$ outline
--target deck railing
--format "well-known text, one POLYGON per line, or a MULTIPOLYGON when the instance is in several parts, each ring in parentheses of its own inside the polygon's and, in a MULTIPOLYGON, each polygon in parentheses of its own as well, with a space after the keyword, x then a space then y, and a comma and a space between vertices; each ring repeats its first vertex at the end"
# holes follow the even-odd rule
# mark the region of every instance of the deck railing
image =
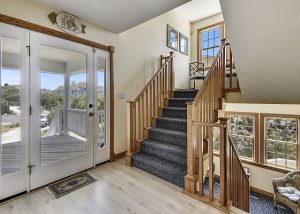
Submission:
POLYGON ((127 114, 128 122, 128 135, 127 143, 128 147, 126 157, 126 164, 131 165, 131 156, 135 153, 140 152, 139 141, 148 137, 148 132, 147 128, 154 126, 154 118, 160 115, 160 110, 166 105, 166 101, 171 95, 173 88, 173 52, 170 52, 170 55, 165 57, 161 55, 161 63, 160 64, 161 66, 150 81, 145 86, 134 100, 128 102, 127 114))
MULTIPOLYGON (((62 109, 58 109, 52 121, 46 134, 46 136, 61 135, 70 131, 82 137, 86 137, 87 117, 87 111, 85 110, 73 109, 68 109, 66 110, 62 109)), ((99 139, 103 138, 105 134, 105 110, 100 110, 102 111, 98 111, 99 133, 98 132, 99 139)))

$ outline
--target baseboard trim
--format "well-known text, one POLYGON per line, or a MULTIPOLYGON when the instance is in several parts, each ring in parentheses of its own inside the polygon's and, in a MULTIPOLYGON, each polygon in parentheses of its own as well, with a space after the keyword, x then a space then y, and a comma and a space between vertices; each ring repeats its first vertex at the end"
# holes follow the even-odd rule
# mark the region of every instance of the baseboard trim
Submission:
POLYGON ((254 187, 250 187, 250 190, 257 193, 261 194, 265 196, 273 198, 274 194, 260 189, 254 187))
POLYGON ((127 152, 128 151, 126 151, 116 154, 114 154, 114 158, 113 161, 114 161, 124 158, 127 152))

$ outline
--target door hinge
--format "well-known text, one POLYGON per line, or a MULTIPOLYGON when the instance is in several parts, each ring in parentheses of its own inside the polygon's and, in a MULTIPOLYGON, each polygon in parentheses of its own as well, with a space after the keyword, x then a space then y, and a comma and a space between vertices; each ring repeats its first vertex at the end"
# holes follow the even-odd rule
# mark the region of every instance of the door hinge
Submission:
POLYGON ((28 49, 28 55, 31 56, 31 47, 29 45, 25 47, 28 49))
POLYGON ((29 115, 33 114, 32 113, 32 108, 33 107, 29 106, 29 115))
POLYGON ((35 165, 28 165, 27 167, 29 171, 29 175, 31 175, 32 171, 32 167, 35 167, 35 165))

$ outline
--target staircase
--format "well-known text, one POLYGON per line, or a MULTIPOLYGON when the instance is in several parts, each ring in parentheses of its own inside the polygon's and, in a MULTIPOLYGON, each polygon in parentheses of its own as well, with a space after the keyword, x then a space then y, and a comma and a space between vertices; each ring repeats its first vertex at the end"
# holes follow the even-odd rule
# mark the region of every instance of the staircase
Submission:
POLYGON ((161 67, 133 101, 128 102, 128 110, 127 114, 128 122, 127 126, 128 130, 128 145, 126 157, 126 165, 134 166, 183 188, 185 194, 216 207, 227 212, 231 205, 249 213, 249 181, 242 164, 228 135, 227 118, 220 118, 219 111, 222 109, 226 91, 225 87, 227 68, 229 66, 229 86, 232 86, 233 68, 232 54, 228 43, 223 39, 220 49, 207 73, 199 90, 173 90, 173 53, 165 57, 161 55, 161 67), (215 178, 219 174, 219 191, 217 196, 215 193, 215 178), (219 147, 219 155, 215 155, 215 144, 219 147), (217 171, 215 165, 219 166, 217 171))
POLYGON ((156 128, 149 128, 149 138, 141 141, 141 150, 139 153, 132 155, 132 165, 178 186, 184 188, 184 177, 187 173, 187 113, 186 102, 193 100, 198 90, 176 90, 174 93, 174 97, 168 99, 168 105, 162 109, 162 117, 156 118, 156 128))

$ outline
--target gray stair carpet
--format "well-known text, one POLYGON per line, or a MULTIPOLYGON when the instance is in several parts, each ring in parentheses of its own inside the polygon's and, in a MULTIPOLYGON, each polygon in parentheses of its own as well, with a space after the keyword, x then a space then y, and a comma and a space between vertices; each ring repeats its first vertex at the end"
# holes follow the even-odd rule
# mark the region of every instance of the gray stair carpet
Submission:
POLYGON ((169 98, 169 106, 162 109, 162 117, 158 117, 156 120, 156 127, 149 129, 149 138, 141 142, 141 150, 139 153, 132 155, 132 160, 133 166, 143 170, 167 181, 183 188, 184 186, 184 177, 187 172, 187 149, 186 145, 187 139, 187 115, 186 102, 193 100, 197 93, 197 90, 175 90, 173 98, 169 98))

